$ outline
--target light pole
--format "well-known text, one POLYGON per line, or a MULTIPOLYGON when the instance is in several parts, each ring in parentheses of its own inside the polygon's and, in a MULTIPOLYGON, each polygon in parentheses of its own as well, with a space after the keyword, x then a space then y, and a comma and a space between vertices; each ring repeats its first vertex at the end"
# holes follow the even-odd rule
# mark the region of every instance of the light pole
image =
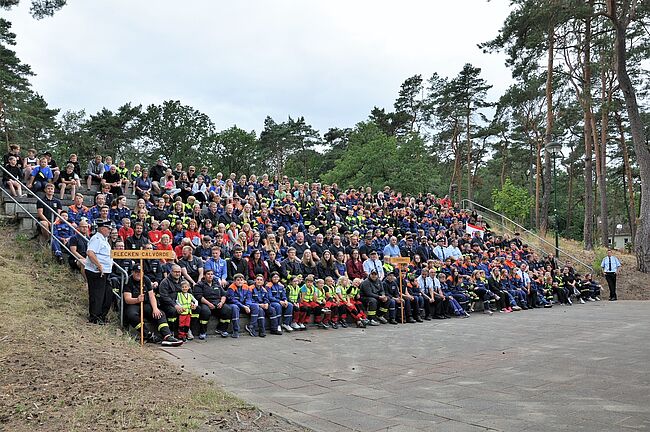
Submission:
POLYGON ((559 258, 559 225, 557 209, 557 182, 556 163, 556 159, 562 157, 561 148, 562 150, 562 144, 557 142, 552 141, 545 145, 546 151, 550 154, 553 160, 553 183, 554 205, 554 214, 555 236, 555 255, 556 259, 559 258))

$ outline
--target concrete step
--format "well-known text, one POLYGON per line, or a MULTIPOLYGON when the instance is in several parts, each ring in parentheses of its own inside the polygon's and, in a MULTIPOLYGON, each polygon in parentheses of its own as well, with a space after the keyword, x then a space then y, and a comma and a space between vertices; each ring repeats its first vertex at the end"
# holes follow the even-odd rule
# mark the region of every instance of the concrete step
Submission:
POLYGON ((5 201, 4 206, 4 214, 11 216, 15 216, 19 213, 24 213, 28 212, 32 214, 36 214, 37 210, 36 205, 36 200, 34 199, 32 203, 23 202, 19 205, 13 202, 9 201, 5 201))

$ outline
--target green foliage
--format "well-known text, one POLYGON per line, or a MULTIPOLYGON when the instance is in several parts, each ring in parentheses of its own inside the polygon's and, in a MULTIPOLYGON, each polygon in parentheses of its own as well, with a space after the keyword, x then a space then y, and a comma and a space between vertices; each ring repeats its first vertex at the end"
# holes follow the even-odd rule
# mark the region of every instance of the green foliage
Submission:
POLYGON ((203 156, 208 164, 223 171, 225 177, 232 173, 243 174, 247 175, 260 172, 258 169, 263 162, 259 160, 257 156, 260 152, 258 146, 258 142, 254 131, 248 132, 236 126, 232 127, 214 135, 212 151, 206 152, 203 156))
POLYGON ((319 133, 306 122, 303 116, 296 119, 289 117, 286 122, 278 123, 270 117, 266 117, 264 124, 264 128, 260 135, 260 159, 268 160, 268 169, 273 173, 277 175, 283 175, 287 161, 290 156, 295 155, 302 165, 302 175, 306 178, 308 173, 310 152, 308 152, 321 142, 319 133))
POLYGON ((397 147, 396 138, 387 136, 374 122, 364 122, 358 124, 350 136, 347 150, 341 159, 336 164, 333 170, 323 176, 323 180, 329 183, 336 182, 340 188, 367 186, 378 189, 390 184, 394 178, 394 174, 397 170, 396 161, 397 147))
MULTIPOLYGON (((57 11, 67 4, 67 0, 31 0, 30 12, 34 18, 39 19, 49 16, 51 16, 57 11)), ((0 9, 10 9, 20 3, 20 0, 0 0, 0 9)))
POLYGON ((594 250, 594 257, 592 263, 592 268, 594 269, 594 273, 599 276, 603 276, 603 272, 601 266, 602 261, 607 254, 607 249, 604 247, 596 247, 594 250))
POLYGON ((142 105, 132 106, 130 102, 119 107, 115 113, 110 110, 104 108, 95 115, 91 115, 85 126, 89 135, 97 144, 95 151, 101 154, 112 155, 116 160, 123 159, 128 159, 134 161, 140 161, 139 153, 135 148, 136 141, 140 138, 141 130, 142 105))
POLYGON ((529 196, 526 189, 513 184, 509 177, 504 182, 502 189, 495 188, 492 193, 493 206, 496 211, 505 215, 512 219, 520 221, 527 217, 533 204, 533 198, 529 196))
POLYGON ((214 125, 207 115, 189 106, 182 105, 180 101, 166 101, 159 105, 149 105, 142 115, 140 125, 142 136, 142 144, 146 153, 152 160, 160 156, 169 164, 179 162, 186 166, 195 163, 204 149, 209 147, 214 131, 214 125))

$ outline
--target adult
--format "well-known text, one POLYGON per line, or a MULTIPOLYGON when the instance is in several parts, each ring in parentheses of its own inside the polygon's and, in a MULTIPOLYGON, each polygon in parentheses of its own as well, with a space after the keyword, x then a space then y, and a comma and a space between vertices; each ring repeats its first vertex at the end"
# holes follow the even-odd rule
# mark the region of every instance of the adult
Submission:
POLYGON ((180 346, 183 342, 175 338, 170 329, 164 312, 159 309, 154 291, 150 280, 147 276, 143 276, 142 282, 143 290, 143 294, 140 294, 140 286, 141 280, 140 269, 140 265, 136 264, 133 268, 132 274, 124 287, 123 297, 125 305, 124 313, 126 321, 133 327, 139 330, 140 326, 140 303, 143 303, 144 323, 144 334, 146 340, 153 343, 157 343, 160 341, 163 346, 180 346), (148 321, 153 322, 162 339, 149 329, 148 321))
POLYGON ((384 316, 390 309, 394 310, 395 306, 394 300, 387 296, 381 281, 379 278, 378 271, 373 269, 369 272, 369 277, 361 283, 360 289, 361 293, 361 300, 367 311, 371 326, 376 326, 381 324, 387 324, 388 320, 384 316))
POLYGON ((54 196, 55 189, 53 184, 50 183, 45 186, 45 197, 37 202, 37 218, 39 222, 39 230, 43 239, 46 240, 49 238, 49 233, 54 222, 55 214, 59 214, 62 209, 62 204, 60 200, 54 196))
POLYGON ((87 258, 85 262, 85 271, 89 294, 89 322, 95 324, 105 324, 112 301, 112 291, 108 282, 108 276, 112 272, 113 262, 111 255, 111 247, 108 242, 108 238, 111 228, 111 223, 107 221, 97 221, 97 233, 90 238, 87 247, 87 258))
POLYGON ((87 189, 90 190, 93 182, 97 184, 101 183, 105 168, 104 164, 102 162, 102 155, 96 155, 95 158, 88 163, 86 173, 86 177, 87 189))
POLYGON ((110 193, 116 196, 120 196, 123 195, 122 184, 122 179, 120 175, 117 171, 117 166, 111 164, 109 170, 104 172, 102 176, 101 185, 110 185, 110 193))
POLYGON ((380 281, 384 279, 384 272, 383 265, 382 261, 378 259, 378 255, 377 251, 373 250, 369 253, 369 258, 363 262, 363 268, 366 274, 370 275, 371 272, 374 271, 376 272, 378 276, 380 281))
MULTIPOLYGON (((207 338, 207 329, 210 316, 215 316, 218 320, 218 324, 215 332, 224 338, 229 336, 227 330, 230 322, 239 320, 239 309, 232 304, 226 304, 227 298, 227 291, 218 281, 212 268, 209 268, 205 270, 203 279, 194 287, 194 294, 200 305, 199 311, 200 329, 199 339, 203 340, 207 338)), ((238 337, 238 331, 233 331, 232 335, 233 339, 238 337)))
POLYGON ((77 228, 78 232, 71 237, 68 243, 68 247, 71 253, 69 257, 69 264, 72 270, 76 270, 80 271, 85 281, 85 271, 84 271, 87 254, 87 249, 88 241, 87 236, 89 232, 89 222, 86 220, 81 220, 79 223, 77 228))
POLYGON ((183 308, 177 302, 177 294, 182 291, 181 288, 181 282, 183 279, 180 266, 174 263, 171 267, 169 275, 161 281, 158 288, 160 304, 160 308, 165 314, 172 330, 175 332, 178 327, 178 316, 183 312, 183 308))
POLYGON ((616 301, 617 299, 616 287, 617 281, 617 277, 618 269, 623 266, 616 256, 613 256, 613 252, 610 247, 607 251, 607 256, 602 259, 601 265, 609 288, 610 294, 609 301, 616 301))

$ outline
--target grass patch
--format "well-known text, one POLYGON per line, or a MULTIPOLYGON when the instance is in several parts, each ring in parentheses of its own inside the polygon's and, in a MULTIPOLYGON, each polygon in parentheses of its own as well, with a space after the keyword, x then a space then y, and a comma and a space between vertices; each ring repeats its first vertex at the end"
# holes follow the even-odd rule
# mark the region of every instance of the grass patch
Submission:
POLYGON ((209 430, 215 424, 219 430, 262 430, 267 428, 261 421, 272 418, 272 429, 291 431, 298 429, 276 416, 247 421, 258 416, 257 410, 219 387, 161 359, 150 347, 143 348, 116 325, 98 326, 86 324, 87 304, 87 289, 80 277, 52 261, 50 252, 27 238, 17 236, 7 227, 0 230, 0 296, 6 300, 0 303, 0 342, 2 346, 0 353, 0 430, 23 431, 98 431, 129 430, 148 431, 209 430))

